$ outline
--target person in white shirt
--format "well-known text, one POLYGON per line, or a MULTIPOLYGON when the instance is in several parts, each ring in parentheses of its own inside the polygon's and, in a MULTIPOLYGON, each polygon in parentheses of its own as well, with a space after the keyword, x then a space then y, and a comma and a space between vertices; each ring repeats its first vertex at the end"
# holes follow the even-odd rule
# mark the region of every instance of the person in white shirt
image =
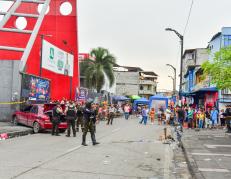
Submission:
POLYGON ((112 103, 110 107, 109 105, 108 112, 108 120, 107 125, 111 124, 112 126, 113 121, 116 111, 116 109, 112 103))

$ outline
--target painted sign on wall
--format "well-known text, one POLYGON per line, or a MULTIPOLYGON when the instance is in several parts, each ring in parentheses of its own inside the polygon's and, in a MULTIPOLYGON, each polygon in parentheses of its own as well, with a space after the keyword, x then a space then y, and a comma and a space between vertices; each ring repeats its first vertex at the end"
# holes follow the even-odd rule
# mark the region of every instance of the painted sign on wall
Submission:
POLYGON ((189 92, 192 92, 193 86, 193 70, 189 70, 189 78, 188 76, 189 80, 188 82, 189 86, 189 92))
POLYGON ((43 40, 42 59, 42 68, 44 68, 53 72, 60 74, 71 76, 73 76, 73 68, 74 56, 71 54, 53 45, 45 40, 43 40))

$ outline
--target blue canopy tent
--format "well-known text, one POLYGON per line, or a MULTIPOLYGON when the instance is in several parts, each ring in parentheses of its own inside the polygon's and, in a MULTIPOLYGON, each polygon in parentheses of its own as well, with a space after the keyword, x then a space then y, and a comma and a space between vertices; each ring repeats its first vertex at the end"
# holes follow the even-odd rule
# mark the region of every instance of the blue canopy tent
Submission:
POLYGON ((135 100, 133 104, 133 110, 136 110, 138 105, 141 104, 145 105, 149 105, 149 100, 148 100, 145 98, 142 98, 135 100))
POLYGON ((150 108, 154 108, 157 113, 158 109, 159 108, 161 107, 165 110, 168 106, 168 99, 169 101, 168 97, 167 97, 160 95, 154 95, 156 96, 151 96, 149 99, 149 106, 150 108))

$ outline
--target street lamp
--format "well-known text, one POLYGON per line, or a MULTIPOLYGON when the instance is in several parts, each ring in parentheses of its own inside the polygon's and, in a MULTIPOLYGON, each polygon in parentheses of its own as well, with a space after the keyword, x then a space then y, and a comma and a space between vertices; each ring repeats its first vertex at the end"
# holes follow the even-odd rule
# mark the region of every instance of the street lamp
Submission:
POLYGON ((170 64, 167 64, 165 65, 171 67, 174 71, 174 79, 172 80, 174 80, 173 84, 174 82, 173 89, 173 94, 176 95, 176 68, 170 64))
POLYGON ((39 34, 39 35, 41 39, 40 55, 40 65, 39 74, 40 78, 42 74, 42 62, 43 48, 43 43, 44 37, 52 37, 52 35, 48 34, 39 34))
POLYGON ((180 84, 179 88, 180 98, 181 100, 182 85, 182 72, 183 58, 183 50, 184 40, 184 36, 182 35, 174 29, 170 28, 166 28, 165 30, 167 31, 171 31, 175 33, 180 39, 181 47, 181 54, 180 69, 180 84))
POLYGON ((167 76, 173 80, 173 96, 175 93, 175 78, 171 76, 167 76))

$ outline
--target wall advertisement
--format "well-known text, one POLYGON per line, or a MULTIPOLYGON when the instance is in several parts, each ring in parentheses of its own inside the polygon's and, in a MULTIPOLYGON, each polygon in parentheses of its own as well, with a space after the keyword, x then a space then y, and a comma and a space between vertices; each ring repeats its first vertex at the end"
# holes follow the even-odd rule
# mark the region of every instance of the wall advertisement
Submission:
POLYGON ((42 78, 27 74, 22 74, 22 90, 21 97, 28 99, 32 101, 48 101, 50 97, 50 81, 47 79, 42 78))
POLYGON ((73 70, 74 56, 71 54, 57 47, 45 40, 43 40, 42 59, 42 68, 49 70, 55 73, 71 76, 73 76, 73 70))

